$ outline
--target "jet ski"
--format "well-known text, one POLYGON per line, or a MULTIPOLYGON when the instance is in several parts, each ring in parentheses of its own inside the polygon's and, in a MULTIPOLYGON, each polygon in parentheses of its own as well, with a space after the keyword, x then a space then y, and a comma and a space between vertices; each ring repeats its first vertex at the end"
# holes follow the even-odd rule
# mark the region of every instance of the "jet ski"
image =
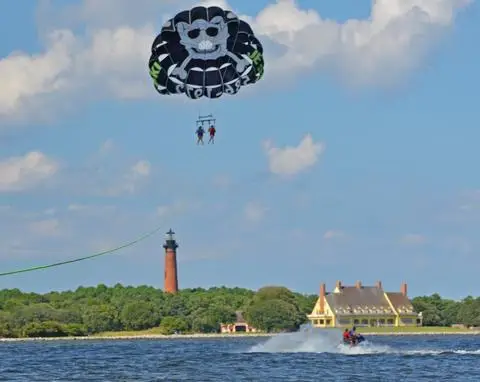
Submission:
POLYGON ((354 337, 353 341, 350 339, 344 339, 343 342, 344 345, 352 346, 356 346, 361 343, 365 341, 365 338, 361 334, 354 337))

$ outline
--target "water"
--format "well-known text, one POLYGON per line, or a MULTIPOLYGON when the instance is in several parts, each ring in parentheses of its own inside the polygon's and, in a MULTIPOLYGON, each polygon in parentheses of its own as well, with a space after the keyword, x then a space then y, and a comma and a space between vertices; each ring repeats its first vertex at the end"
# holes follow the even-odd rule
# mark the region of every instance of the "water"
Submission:
POLYGON ((105 340, 25 342, 0 342, 0 381, 52 382, 127 381, 135 382, 152 381, 197 381, 201 382, 252 381, 411 381, 480 381, 480 336, 439 336, 369 337, 364 344, 352 349, 339 344, 339 333, 303 332, 267 338, 257 337, 205 339, 137 340, 105 340))

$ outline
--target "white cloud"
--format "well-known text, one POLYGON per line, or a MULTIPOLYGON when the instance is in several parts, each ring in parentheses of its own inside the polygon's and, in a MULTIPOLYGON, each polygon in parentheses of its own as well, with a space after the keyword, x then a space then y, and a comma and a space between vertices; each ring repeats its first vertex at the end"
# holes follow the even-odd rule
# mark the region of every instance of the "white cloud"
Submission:
POLYGON ((215 188, 225 189, 231 186, 233 182, 232 181, 231 177, 230 177, 227 175, 218 175, 214 177, 212 182, 215 188))
MULTIPOLYGON (((42 29, 46 43, 44 52, 35 54, 13 53, 0 61, 0 116, 26 118, 33 112, 44 113, 51 96, 61 94, 62 98, 55 97, 56 111, 60 100, 68 102, 64 95, 84 94, 107 97, 132 98, 158 96, 152 87, 146 68, 151 44, 163 21, 181 8, 195 5, 192 1, 162 1, 146 0, 134 2, 84 0, 81 5, 64 7, 57 18, 62 26, 56 27, 52 9, 43 10, 42 29), (80 21, 86 24, 86 35, 73 34, 80 21)), ((278 0, 253 16, 245 16, 265 45, 266 65, 265 79, 274 78, 278 75, 286 79, 309 74, 307 69, 337 71, 344 80, 357 85, 384 84, 396 83, 406 73, 416 67, 436 42, 443 31, 453 24, 457 11, 471 4, 471 0, 374 0, 370 16, 364 20, 350 19, 342 23, 323 17, 314 10, 304 10, 293 0, 278 0)), ((227 7, 226 1, 205 1, 210 5, 215 4, 227 7)))
POLYGON ((136 163, 132 166, 131 171, 132 176, 137 177, 147 177, 150 175, 151 167, 151 163, 145 160, 141 160, 136 163))
POLYGON ((289 232, 289 236, 294 240, 302 241, 306 241, 308 239, 308 235, 307 232, 299 228, 294 228, 289 232))
POLYGON ((336 230, 329 230, 324 233, 323 238, 326 240, 331 240, 343 238, 347 235, 342 231, 336 230))
POLYGON ((68 211, 76 212, 79 211, 85 211, 83 210, 88 209, 88 206, 79 204, 70 204, 67 208, 68 211))
POLYGON ((73 204, 68 207, 57 206, 55 216, 45 216, 45 209, 40 206, 36 209, 25 209, 25 206, 13 206, 10 210, 0 214, 0 264, 3 259, 15 260, 13 259, 40 257, 46 262, 69 259, 91 253, 96 250, 99 243, 109 243, 110 249, 134 238, 138 234, 151 230, 156 223, 150 213, 136 209, 122 209, 107 205, 83 204, 73 204))
POLYGON ((112 151, 114 148, 114 143, 112 139, 107 139, 100 147, 99 152, 100 154, 105 155, 112 151))
POLYGON ((315 10, 301 10, 295 0, 278 0, 273 4, 269 5, 259 13, 252 25, 255 32, 267 36, 275 45, 283 47, 284 52, 271 63, 270 71, 295 73, 307 69, 325 69, 337 71, 345 80, 357 85, 384 84, 394 83, 401 78, 403 74, 414 68, 437 40, 441 32, 452 24, 457 10, 470 4, 471 0, 373 0, 371 13, 366 20, 350 19, 342 23, 323 18, 315 10))
POLYGON ((46 219, 44 220, 36 221, 29 224, 29 228, 31 232, 37 235, 51 237, 60 235, 61 231, 60 223, 58 219, 46 219))
POLYGON ((19 53, 13 53, 4 59, 0 60, 0 78, 3 85, 0 89, 0 115, 11 114, 17 111, 23 106, 22 102, 39 95, 51 93, 59 90, 68 85, 67 79, 68 71, 72 65, 72 58, 70 49, 74 49, 74 45, 75 38, 71 31, 55 31, 49 36, 46 53, 32 56, 19 53))
POLYGON ((51 216, 55 215, 57 211, 56 210, 55 208, 47 208, 49 209, 45 209, 43 212, 44 215, 51 216))
POLYGON ((477 210, 480 208, 480 190, 469 190, 462 193, 461 196, 462 203, 459 207, 460 211, 471 212, 477 210))
POLYGON ((10 212, 12 210, 12 206, 10 205, 0 205, 0 213, 3 212, 10 212))
POLYGON ((232 9, 232 8, 228 3, 226 0, 203 0, 199 2, 195 5, 201 6, 205 6, 207 7, 212 6, 217 6, 226 9, 232 9))
POLYGON ((176 201, 171 204, 162 205, 157 207, 157 216, 161 217, 162 218, 170 218, 170 217, 178 215, 183 214, 189 210, 194 207, 192 205, 184 201, 176 201))
MULTIPOLYGON (((84 37, 75 36, 70 30, 52 31, 48 37, 45 53, 34 55, 14 53, 0 61, 0 79, 5 85, 0 88, 0 115, 20 119, 25 118, 24 114, 29 111, 36 116, 43 112, 42 108, 50 100, 49 96, 55 93, 72 96, 76 93, 88 92, 89 97, 96 96, 127 98, 145 97, 151 93, 152 87, 148 85, 145 66, 154 30, 152 25, 137 29, 123 26, 113 29, 99 29, 84 37)), ((63 98, 55 98, 56 105, 63 98)))
POLYGON ((325 143, 315 143, 309 133, 301 141, 297 147, 287 146, 283 148, 279 148, 273 147, 272 142, 268 141, 265 143, 264 148, 268 158, 269 168, 272 173, 282 175, 294 175, 311 167, 318 161, 319 157, 325 150, 325 143))
POLYGON ((93 217, 106 216, 106 214, 110 214, 116 211, 118 207, 111 205, 97 205, 79 204, 73 203, 68 205, 67 209, 70 213, 84 216, 89 217, 93 217))
POLYGON ((411 233, 404 235, 401 240, 404 244, 415 245, 423 244, 426 243, 427 239, 424 235, 414 233, 411 233))
MULTIPOLYGON (((158 219, 153 217, 151 211, 136 207, 130 208, 124 206, 120 208, 106 204, 97 204, 80 200, 81 204, 76 202, 68 207, 64 206, 62 202, 55 207, 56 211, 54 216, 45 215, 45 211, 50 205, 43 205, 42 200, 36 200, 39 204, 35 207, 30 204, 18 203, 0 214, 0 263, 5 260, 10 261, 18 261, 28 258, 36 258, 35 263, 49 263, 55 261, 69 259, 86 255, 98 250, 99 245, 108 244, 109 248, 113 248, 135 238, 141 234, 151 231, 158 223, 158 219)), ((136 249, 141 256, 145 247, 139 245, 136 249)), ((155 246, 154 241, 146 244, 155 246)))
MULTIPOLYGON (((133 194, 143 190, 154 174, 154 168, 149 160, 126 161, 121 152, 115 153, 115 157, 105 158, 105 154, 113 148, 112 140, 107 140, 90 156, 81 163, 67 165, 57 161, 38 151, 34 151, 21 156, 7 158, 0 162, 0 192, 24 191, 42 186, 42 190, 47 189, 54 192, 68 192, 70 196, 77 198, 88 195, 93 196, 110 196, 115 197, 127 194, 133 194)), ((70 211, 81 208, 72 204, 70 211)), ((90 206, 92 210, 100 207, 90 206)))
POLYGON ((261 204, 257 202, 251 202, 247 203, 244 209, 244 215, 246 219, 250 222, 258 222, 262 220, 264 218, 267 211, 267 208, 261 204))
POLYGON ((56 161, 37 151, 32 151, 23 156, 12 157, 0 162, 0 192, 16 191, 20 191, 31 188, 52 177, 59 171, 59 165, 56 161))
POLYGON ((138 191, 139 187, 148 179, 151 174, 151 169, 152 167, 150 162, 145 160, 140 160, 130 167, 124 175, 122 179, 118 185, 110 187, 108 187, 104 194, 111 196, 118 196, 125 193, 129 193, 132 194, 138 191))
POLYGON ((178 262, 180 263, 195 262, 209 260, 222 260, 226 259, 229 255, 228 251, 224 250, 220 248, 214 248, 208 247, 210 248, 204 249, 195 248, 195 252, 188 252, 187 254, 183 254, 178 258, 178 262))
MULTIPOLYGON (((86 195, 105 197, 103 196, 117 197, 122 195, 133 194, 141 191, 154 175, 154 167, 151 162, 145 159, 134 161, 130 159, 126 159, 126 155, 123 151, 121 146, 117 146, 111 139, 108 139, 100 144, 96 150, 79 163, 64 165, 61 171, 56 178, 55 190, 62 189, 69 193, 73 198, 79 198, 86 195)), ((79 206, 72 205, 70 210, 89 208, 89 213, 96 208, 104 208, 104 206, 79 206)))
POLYGON ((462 255, 468 255, 474 253, 474 247, 471 242, 471 241, 464 237, 458 236, 453 236, 449 237, 445 237, 441 244, 441 248, 445 249, 453 253, 457 256, 462 255))

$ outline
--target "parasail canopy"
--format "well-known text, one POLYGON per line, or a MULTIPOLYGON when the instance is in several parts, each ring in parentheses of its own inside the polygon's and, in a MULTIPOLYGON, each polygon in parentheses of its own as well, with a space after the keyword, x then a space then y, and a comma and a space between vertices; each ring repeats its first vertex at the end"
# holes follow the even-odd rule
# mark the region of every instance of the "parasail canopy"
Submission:
POLYGON ((231 11, 216 7, 204 7, 200 6, 180 12, 166 22, 153 42, 149 62, 150 75, 153 80, 155 89, 162 95, 183 94, 192 99, 197 99, 203 97, 218 98, 225 94, 236 94, 244 86, 256 83, 262 78, 264 71, 263 47, 253 32, 249 24, 239 18, 231 11))

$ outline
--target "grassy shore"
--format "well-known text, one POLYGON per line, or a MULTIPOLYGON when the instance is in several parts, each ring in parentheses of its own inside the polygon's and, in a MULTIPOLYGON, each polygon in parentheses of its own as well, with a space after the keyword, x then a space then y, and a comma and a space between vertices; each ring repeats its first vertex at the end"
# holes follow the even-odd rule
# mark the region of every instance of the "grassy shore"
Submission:
MULTIPOLYGON (((406 335, 411 334, 413 335, 418 334, 476 334, 477 332, 467 329, 447 327, 364 327, 358 327, 357 331, 365 334, 376 335, 395 335, 402 334, 406 335)), ((261 333, 244 333, 222 334, 218 333, 206 334, 189 334, 181 335, 163 336, 158 328, 154 328, 149 330, 137 331, 131 331, 109 332, 100 333, 95 336, 102 337, 118 337, 151 336, 168 337, 166 338, 177 337, 193 336, 200 337, 217 337, 262 336, 271 336, 275 334, 261 333)), ((338 328, 328 328, 324 330, 341 330, 338 328)))
POLYGON ((144 331, 132 331, 112 332, 100 333, 95 335, 78 337, 52 337, 24 338, 0 338, 0 342, 17 342, 40 341, 71 340, 139 340, 144 339, 148 340, 159 339, 191 339, 214 338, 229 338, 252 337, 270 337, 276 334, 262 333, 237 333, 229 334, 213 333, 207 334, 200 333, 164 335, 155 332, 155 331, 146 330, 144 331))
MULTIPOLYGON (((269 333, 237 333, 227 334, 217 333, 203 334, 199 333, 166 335, 161 334, 160 328, 154 328, 149 330, 135 331, 105 332, 90 336, 82 337, 61 337, 39 338, 16 338, 12 339, 0 338, 0 341, 23 341, 42 340, 46 341, 51 340, 87 340, 142 339, 190 339, 213 338, 228 338, 251 337, 271 337, 276 335, 269 333)), ((480 335, 480 331, 466 329, 446 327, 374 327, 370 328, 358 328, 358 332, 370 336, 388 336, 411 335, 480 335)), ((338 328, 326 329, 327 330, 333 330, 338 328)))
POLYGON ((475 331, 468 329, 461 328, 443 327, 364 327, 357 327, 357 331, 367 334, 367 333, 374 334, 372 333, 393 334, 428 334, 432 333, 453 334, 472 333, 475 331))
POLYGON ((153 338, 221 338, 244 337, 260 337, 271 336, 276 335, 271 333, 247 333, 243 332, 235 333, 193 333, 179 334, 165 335, 161 334, 158 330, 152 329, 151 330, 137 331, 106 332, 97 334, 93 337, 102 338, 120 338, 125 337, 132 338, 136 337, 153 338))

